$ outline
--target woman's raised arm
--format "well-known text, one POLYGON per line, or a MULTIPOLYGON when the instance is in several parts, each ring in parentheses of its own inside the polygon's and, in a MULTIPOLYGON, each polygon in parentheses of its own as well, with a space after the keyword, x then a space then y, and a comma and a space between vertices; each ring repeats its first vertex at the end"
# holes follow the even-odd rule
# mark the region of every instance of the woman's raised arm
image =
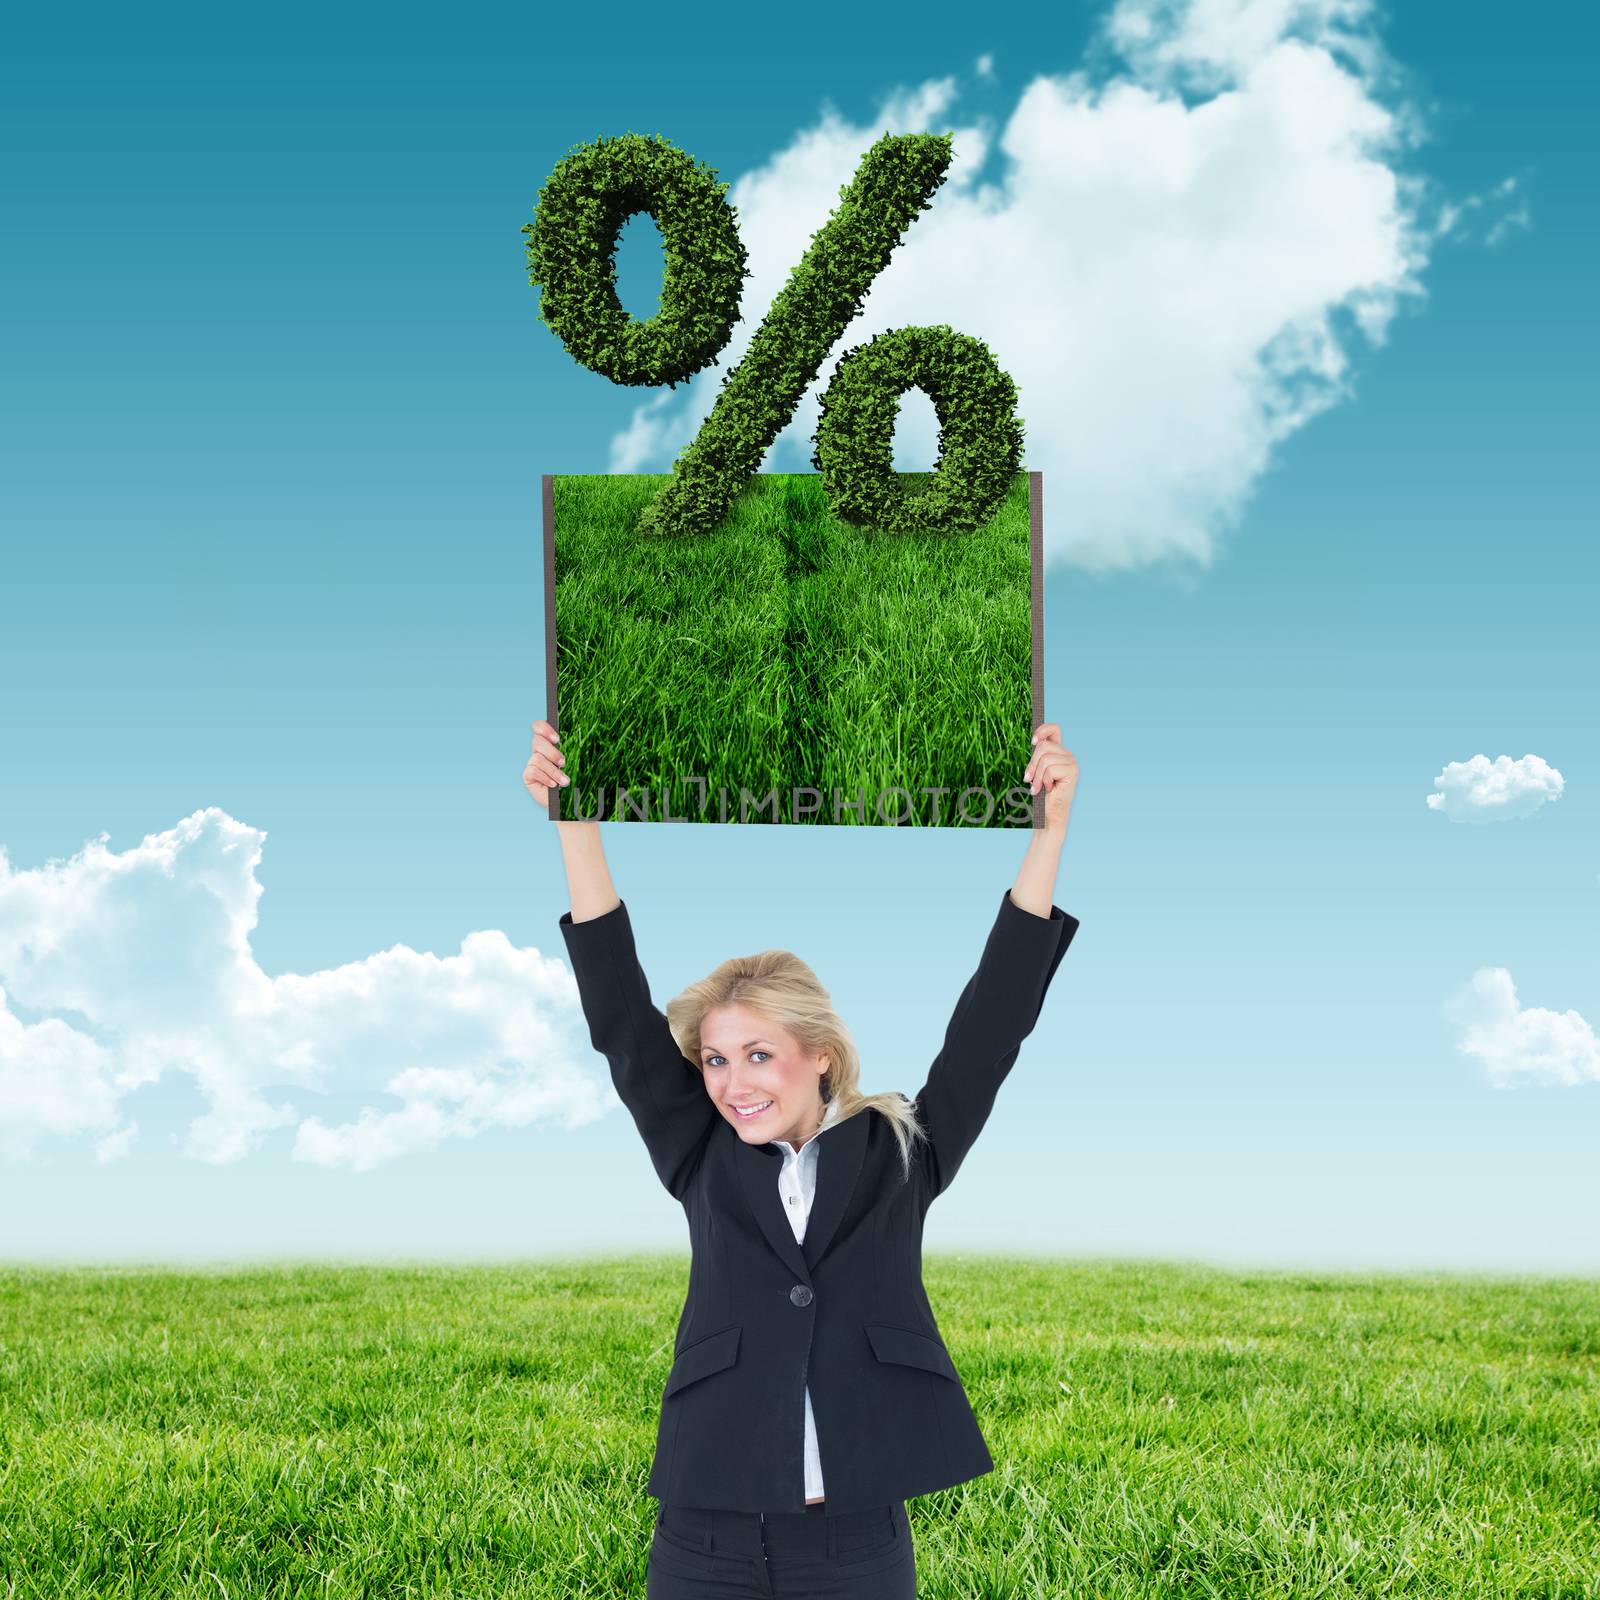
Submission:
POLYGON ((1045 826, 1033 830, 1013 887, 1004 895, 977 969, 959 996, 941 1048, 914 1103, 929 1140, 926 1163, 929 1202, 948 1187, 991 1113, 999 1089, 1036 1021, 1056 970, 1080 923, 1053 903, 1058 866, 1078 774, 1077 760, 1061 746, 1059 724, 1045 723, 1036 730, 1024 781, 1045 793, 1045 826))
POLYGON ((1012 904, 1041 918, 1050 916, 1060 858, 1079 775, 1078 763, 1071 751, 1062 748, 1060 724, 1044 722, 1033 734, 1033 752, 1023 778, 1036 791, 1042 788, 1045 794, 1045 826, 1033 830, 1020 868, 1011 891, 1012 904))
MULTIPOLYGON (((638 957, 629 913, 614 888, 601 842, 599 821, 556 821, 572 907, 558 919, 594 1048, 606 1057, 614 1087, 643 1138, 661 1183, 681 1201, 710 1135, 720 1119, 697 1067, 679 1051, 663 1012, 654 1004, 638 957)), ((533 752, 524 772, 524 783, 535 800, 547 808, 549 789, 566 781, 554 727, 542 720, 534 724, 533 752)))
POLYGON ((602 845, 598 821, 557 821, 568 886, 572 920, 576 923, 590 921, 618 907, 620 899, 614 887, 602 845))
MULTIPOLYGON (((598 820, 560 820, 556 822, 568 885, 572 922, 590 921, 616 908, 621 903, 612 881, 602 845, 598 820)), ((534 800, 548 811, 548 797, 551 786, 567 787, 570 780, 563 770, 566 756, 559 748, 559 734, 546 719, 533 722, 532 752, 523 772, 523 783, 534 800)))

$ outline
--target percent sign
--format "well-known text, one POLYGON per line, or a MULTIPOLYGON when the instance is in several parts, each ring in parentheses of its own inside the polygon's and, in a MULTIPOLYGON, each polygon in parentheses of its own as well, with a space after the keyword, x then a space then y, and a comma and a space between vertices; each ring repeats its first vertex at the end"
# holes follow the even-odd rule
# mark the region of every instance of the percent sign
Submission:
MULTIPOLYGON (((675 385, 710 363, 727 344, 737 320, 747 260, 734 212, 713 170, 661 138, 629 134, 580 146, 559 162, 539 194, 535 222, 525 225, 530 282, 541 288, 540 316, 580 364, 622 385, 675 385), (665 266, 658 313, 643 323, 623 309, 616 293, 615 254, 622 223, 639 212, 650 213, 662 235, 665 266)), ((893 329, 843 354, 821 400, 813 457, 835 517, 896 532, 954 531, 982 526, 998 508, 1021 465, 1023 432, 1015 387, 983 342, 942 325, 893 329), (892 446, 900 396, 915 386, 930 397, 939 423, 939 453, 927 488, 908 496, 892 468, 892 446)), ((749 343, 745 356, 726 377, 712 410, 639 520, 640 533, 700 533, 720 522, 797 406, 918 212, 926 208, 953 158, 951 134, 884 135, 871 148, 749 343)))

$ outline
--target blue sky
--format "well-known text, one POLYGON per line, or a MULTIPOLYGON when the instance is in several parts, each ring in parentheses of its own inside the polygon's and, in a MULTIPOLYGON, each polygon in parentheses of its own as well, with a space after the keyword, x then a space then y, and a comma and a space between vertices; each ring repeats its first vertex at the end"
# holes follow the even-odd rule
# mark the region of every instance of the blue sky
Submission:
MULTIPOLYGON (((1046 472, 1046 705, 1084 769, 1055 897, 1083 926, 961 1180, 929 1215, 926 1248, 1338 1265, 1593 1272, 1600 1264, 1600 835, 1592 297, 1596 268, 1590 41, 1510 27, 1490 8, 1215 3, 948 14, 809 7, 804 27, 725 6, 684 33, 667 12, 276 10, 260 23, 210 9, 39 14, 13 27, 4 78, 4 719, 0 771, 0 1258, 537 1257, 687 1244, 577 1017, 555 920, 567 904, 556 839, 520 784, 530 722, 544 711, 540 473, 665 470, 709 403, 716 370, 667 396, 620 389, 577 367, 537 316, 520 231, 552 166, 572 145, 630 129, 664 134, 731 181, 753 270, 735 354, 861 152, 884 130, 957 129, 957 165, 846 337, 939 320, 984 337, 1020 385, 1031 466, 1046 472)), ((867 1088, 917 1088, 1026 841, 999 831, 608 826, 605 843, 659 1002, 731 953, 782 944, 814 965, 862 1044, 867 1088)), ((648 221, 624 237, 623 300, 648 316, 659 270, 648 221)), ((903 467, 932 458, 931 410, 910 400, 898 438, 903 467)), ((809 470, 805 409, 766 468, 809 470)))

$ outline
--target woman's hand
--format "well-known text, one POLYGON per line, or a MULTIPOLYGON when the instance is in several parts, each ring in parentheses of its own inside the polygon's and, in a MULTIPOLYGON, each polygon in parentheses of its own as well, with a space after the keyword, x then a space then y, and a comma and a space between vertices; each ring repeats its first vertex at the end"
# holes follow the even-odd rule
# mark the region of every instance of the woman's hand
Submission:
POLYGON ((1059 724, 1047 722, 1039 725, 1033 734, 1034 752, 1024 773, 1024 781, 1030 783, 1030 793, 1045 792, 1045 828, 1065 831, 1079 776, 1079 767, 1075 755, 1061 746, 1061 732, 1059 724))
POLYGON ((523 783, 534 800, 548 812, 548 800, 550 788, 558 785, 564 787, 571 782, 562 769, 565 762, 564 754, 556 747, 560 736, 548 721, 541 719, 533 723, 532 754, 523 771, 523 783))

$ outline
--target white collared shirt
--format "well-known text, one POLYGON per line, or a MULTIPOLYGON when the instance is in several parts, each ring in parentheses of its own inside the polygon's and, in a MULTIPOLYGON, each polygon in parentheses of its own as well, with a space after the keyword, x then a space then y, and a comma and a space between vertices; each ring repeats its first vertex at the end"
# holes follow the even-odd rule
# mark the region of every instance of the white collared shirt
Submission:
MULTIPOLYGON (((783 1163, 778 1178, 780 1194, 797 1242, 803 1241, 815 1193, 818 1139, 823 1131, 836 1122, 839 1106, 837 1098, 827 1101, 818 1132, 806 1141, 797 1151, 788 1140, 777 1139, 770 1141, 783 1151, 783 1163)), ((811 1500, 824 1495, 823 1485, 810 1392, 807 1386, 804 1397, 804 1499, 811 1500)))

